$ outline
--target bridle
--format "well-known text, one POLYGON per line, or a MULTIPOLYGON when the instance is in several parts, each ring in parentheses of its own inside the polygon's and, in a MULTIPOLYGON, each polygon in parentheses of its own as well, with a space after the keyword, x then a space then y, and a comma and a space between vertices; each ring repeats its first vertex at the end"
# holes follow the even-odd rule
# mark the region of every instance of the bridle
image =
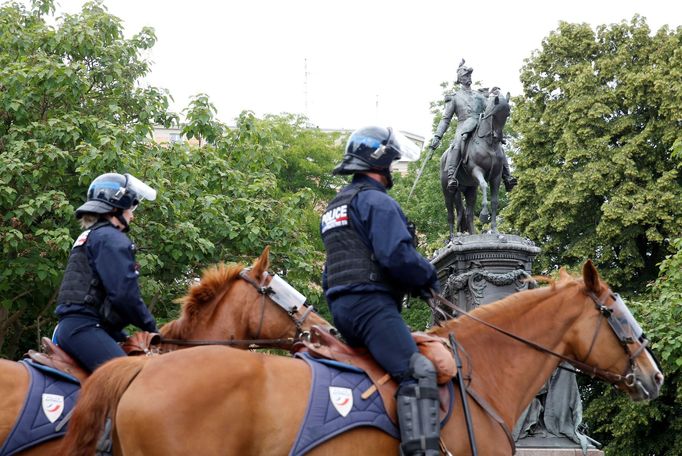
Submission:
POLYGON ((287 303, 286 299, 278 299, 274 297, 276 293, 271 286, 265 284, 271 275, 266 271, 263 272, 261 283, 256 282, 253 278, 248 275, 250 268, 246 268, 239 272, 239 277, 254 287, 261 296, 261 317, 256 337, 259 337, 264 322, 265 302, 265 297, 270 297, 273 302, 289 316, 296 328, 296 334, 293 340, 298 340, 305 336, 309 336, 308 332, 303 330, 302 325, 306 320, 310 313, 314 311, 314 307, 305 303, 302 304, 306 309, 298 319, 296 316, 300 311, 300 307, 287 303))
POLYGON ((260 319, 255 338, 242 340, 233 339, 219 340, 194 340, 161 338, 159 343, 186 346, 220 345, 227 346, 242 346, 250 348, 274 348, 284 346, 294 346, 296 342, 306 339, 311 334, 303 329, 303 325, 310 313, 314 311, 314 307, 305 303, 301 305, 307 309, 298 317, 296 316, 300 313, 300 306, 288 304, 286 299, 276 299, 274 289, 266 284, 269 278, 274 277, 266 271, 262 274, 260 283, 247 274, 252 268, 243 268, 238 277, 254 287, 261 296, 261 302, 260 319), (296 328, 295 336, 291 338, 267 339, 259 339, 264 323, 266 296, 290 317, 296 328))
MULTIPOLYGON (((629 312, 619 296, 608 289, 599 298, 592 292, 586 294, 594 301, 595 307, 606 320, 621 344, 628 358, 628 365, 623 373, 619 374, 590 364, 586 362, 594 347, 604 319, 600 318, 597 324, 588 353, 580 360, 567 357, 537 343, 516 335, 504 329, 480 319, 435 293, 432 295, 434 300, 457 313, 471 319, 513 339, 523 343, 537 350, 554 356, 575 366, 579 370, 573 372, 581 372, 593 378, 597 377, 613 384, 622 383, 629 387, 637 386, 636 366, 635 361, 645 349, 652 357, 657 362, 648 346, 649 342, 633 318, 627 318, 629 312), (615 305, 619 307, 622 305, 621 312, 627 312, 626 318, 618 319, 614 314, 614 309, 604 303, 609 297, 613 299, 615 305), (635 337, 640 345, 632 352, 629 345, 635 343, 635 337)), ((432 309, 442 312, 441 310, 432 305, 432 309)))

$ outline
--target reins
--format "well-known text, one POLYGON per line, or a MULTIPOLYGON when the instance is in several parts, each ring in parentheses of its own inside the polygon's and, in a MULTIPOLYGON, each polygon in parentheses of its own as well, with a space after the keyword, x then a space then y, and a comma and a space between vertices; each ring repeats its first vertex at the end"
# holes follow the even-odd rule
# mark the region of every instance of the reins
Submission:
MULTIPOLYGON (((622 375, 591 365, 579 360, 573 359, 552 350, 537 343, 516 335, 506 330, 472 315, 463 309, 449 301, 437 293, 433 293, 433 299, 437 301, 458 314, 462 315, 502 334, 544 353, 554 356, 575 366, 580 372, 590 376, 591 378, 598 377, 603 379, 612 383, 618 383, 622 382, 629 386, 633 386, 635 380, 633 372, 622 375)), ((607 319, 610 315, 610 309, 603 304, 594 294, 587 295, 594 301, 597 308, 607 319)), ((634 355, 625 350, 630 359, 631 365, 635 357, 646 347, 647 341, 645 340, 640 348, 636 351, 634 355)), ((597 337, 593 336, 593 344, 597 337)))

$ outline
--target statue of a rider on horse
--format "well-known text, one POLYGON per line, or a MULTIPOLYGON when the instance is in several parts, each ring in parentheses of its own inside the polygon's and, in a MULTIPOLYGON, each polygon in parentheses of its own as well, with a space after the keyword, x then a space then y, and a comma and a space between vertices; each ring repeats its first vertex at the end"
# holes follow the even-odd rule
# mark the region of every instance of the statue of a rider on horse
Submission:
POLYGON ((497 197, 500 180, 504 182, 506 190, 510 191, 516 184, 516 180, 510 173, 508 161, 501 147, 504 142, 502 135, 502 128, 509 114, 508 98, 499 93, 499 88, 495 87, 491 90, 471 90, 473 68, 465 66, 462 59, 457 71, 457 83, 461 84, 461 89, 446 98, 446 105, 443 116, 436 130, 430 146, 435 151, 455 115, 457 119, 457 127, 454 139, 441 158, 441 181, 447 209, 451 238, 454 234, 454 218, 453 205, 457 206, 457 231, 474 233, 473 222, 473 208, 476 196, 476 188, 480 187, 483 195, 482 221, 486 222, 491 218, 491 229, 496 232, 496 223, 497 197), (487 193, 488 183, 491 191, 491 214, 488 213, 487 193), (466 198, 467 208, 466 213, 461 202, 462 193, 466 198))

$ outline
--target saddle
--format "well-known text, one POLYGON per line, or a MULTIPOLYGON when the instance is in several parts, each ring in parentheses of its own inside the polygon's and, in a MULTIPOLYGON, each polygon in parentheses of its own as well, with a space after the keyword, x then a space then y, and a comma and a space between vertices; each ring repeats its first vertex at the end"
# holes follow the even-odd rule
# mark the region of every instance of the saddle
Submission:
POLYGON ((55 369, 66 373, 77 378, 82 384, 89 375, 74 359, 48 338, 44 336, 41 340, 41 346, 42 352, 38 352, 34 350, 28 350, 27 356, 35 362, 55 369))
MULTIPOLYGON (((33 350, 28 350, 27 356, 35 362, 55 369, 66 373, 78 379, 81 383, 90 375, 75 360, 57 345, 48 338, 44 336, 41 340, 41 352, 33 350)), ((151 333, 144 331, 140 331, 127 338, 121 345, 121 346, 128 356, 147 355, 154 353, 153 346, 160 344, 161 335, 157 333, 151 333)))
MULTIPOLYGON (((378 391, 381 396, 388 415, 392 422, 397 423, 397 416, 395 398, 398 385, 391 377, 371 356, 367 348, 354 348, 349 346, 320 326, 315 325, 311 329, 309 339, 303 341, 304 348, 312 357, 333 360, 352 365, 361 369, 366 373, 374 385, 362 393, 361 398, 366 399, 378 391)), ((412 335, 421 353, 433 362, 437 372, 437 381, 439 385, 445 384, 455 377, 457 372, 455 362, 446 339, 421 332, 414 332, 412 335)), ((448 393, 445 389, 441 387, 441 396, 448 393)))

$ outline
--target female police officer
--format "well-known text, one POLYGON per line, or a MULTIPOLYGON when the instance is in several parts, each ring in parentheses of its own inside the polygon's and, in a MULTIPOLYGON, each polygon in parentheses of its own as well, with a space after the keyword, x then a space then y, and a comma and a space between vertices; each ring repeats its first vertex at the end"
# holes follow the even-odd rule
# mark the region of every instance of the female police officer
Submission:
POLYGON ((133 211, 143 199, 155 200, 156 191, 130 174, 107 173, 96 178, 89 187, 86 202, 76 210, 76 216, 86 230, 78 237, 73 246, 59 292, 56 311, 59 321, 55 335, 57 343, 86 369, 92 372, 96 367, 113 358, 126 355, 116 342, 126 339, 122 329, 129 323, 149 332, 157 332, 156 322, 141 298, 138 283, 138 268, 135 262, 135 247, 126 234, 133 219, 133 211))
POLYGON ((343 160, 334 170, 333 174, 354 174, 352 182, 340 191, 329 204, 322 217, 320 228, 327 255, 323 279, 323 285, 335 325, 350 345, 365 346, 376 360, 400 385, 397 395, 397 404, 402 443, 401 450, 405 455, 439 455, 438 400, 435 369, 430 361, 420 354, 400 314, 402 298, 405 293, 429 297, 431 289, 440 290, 435 268, 416 251, 406 218, 397 202, 385 192, 392 187, 390 165, 401 157, 418 158, 418 148, 403 136, 390 128, 372 127, 359 128, 349 138, 343 160))

